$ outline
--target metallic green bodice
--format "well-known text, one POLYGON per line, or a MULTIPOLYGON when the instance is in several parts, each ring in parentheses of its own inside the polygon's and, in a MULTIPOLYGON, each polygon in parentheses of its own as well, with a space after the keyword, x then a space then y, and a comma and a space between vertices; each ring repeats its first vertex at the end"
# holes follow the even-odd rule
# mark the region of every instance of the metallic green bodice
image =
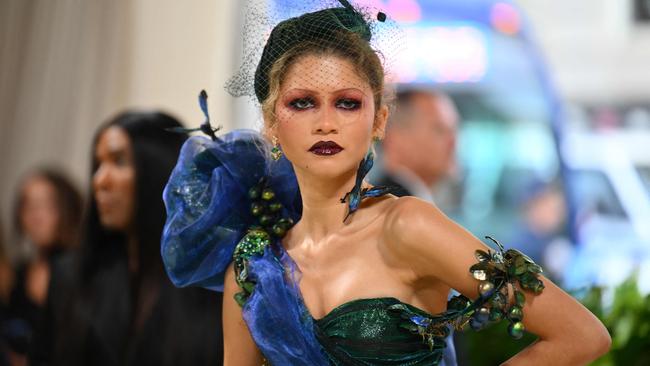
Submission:
POLYGON ((316 336, 328 355, 332 365, 405 365, 437 365, 442 356, 443 347, 432 347, 424 341, 422 336, 409 330, 407 316, 418 315, 424 317, 431 317, 427 313, 410 305, 401 302, 394 298, 377 298, 373 299, 361 299, 346 303, 338 307, 321 319, 314 321, 316 336))

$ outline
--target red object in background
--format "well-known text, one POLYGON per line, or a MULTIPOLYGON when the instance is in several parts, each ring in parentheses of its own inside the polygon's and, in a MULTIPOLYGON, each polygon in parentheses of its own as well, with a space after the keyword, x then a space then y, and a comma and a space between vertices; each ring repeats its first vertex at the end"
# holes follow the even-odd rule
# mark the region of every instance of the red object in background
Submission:
POLYGON ((521 19, 518 10, 511 4, 501 2, 493 5, 490 14, 490 20, 494 28, 500 32, 509 35, 517 34, 521 28, 521 19))

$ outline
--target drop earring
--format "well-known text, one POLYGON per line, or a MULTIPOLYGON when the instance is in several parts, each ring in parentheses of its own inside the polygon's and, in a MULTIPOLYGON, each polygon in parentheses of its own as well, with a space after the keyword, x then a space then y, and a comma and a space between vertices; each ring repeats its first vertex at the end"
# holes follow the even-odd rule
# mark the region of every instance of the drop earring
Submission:
POLYGON ((279 161, 282 155, 282 152, 278 143, 278 140, 276 136, 273 136, 273 146, 271 150, 271 156, 274 161, 279 161))

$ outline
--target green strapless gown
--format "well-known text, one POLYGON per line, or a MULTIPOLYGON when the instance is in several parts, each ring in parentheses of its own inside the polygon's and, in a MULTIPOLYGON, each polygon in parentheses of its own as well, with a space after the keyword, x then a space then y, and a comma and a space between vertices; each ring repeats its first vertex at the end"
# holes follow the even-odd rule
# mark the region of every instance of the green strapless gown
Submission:
POLYGON ((328 355, 332 365, 401 365, 405 366, 436 365, 440 362, 443 354, 444 342, 437 346, 432 347, 424 341, 422 336, 409 330, 407 318, 413 315, 431 318, 429 314, 413 306, 400 302, 397 298, 384 298, 362 299, 349 302, 337 307, 321 319, 314 320, 317 338, 328 355))

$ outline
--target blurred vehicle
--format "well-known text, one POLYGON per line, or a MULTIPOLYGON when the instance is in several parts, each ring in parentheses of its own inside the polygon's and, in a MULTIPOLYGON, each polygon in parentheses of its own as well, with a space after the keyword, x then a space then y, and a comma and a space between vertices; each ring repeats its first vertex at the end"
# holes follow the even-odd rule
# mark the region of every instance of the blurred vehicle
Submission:
MULTIPOLYGON (((577 211, 575 219, 576 234, 579 245, 573 259, 567 268, 564 285, 568 288, 578 288, 593 284, 612 287, 621 283, 636 270, 646 273, 650 270, 650 156, 648 148, 650 144, 650 131, 617 129, 602 132, 575 129, 568 131, 563 142, 562 153, 568 168, 568 179, 577 211)), ((650 292, 650 277, 642 274, 639 278, 639 288, 646 293, 650 292)))

